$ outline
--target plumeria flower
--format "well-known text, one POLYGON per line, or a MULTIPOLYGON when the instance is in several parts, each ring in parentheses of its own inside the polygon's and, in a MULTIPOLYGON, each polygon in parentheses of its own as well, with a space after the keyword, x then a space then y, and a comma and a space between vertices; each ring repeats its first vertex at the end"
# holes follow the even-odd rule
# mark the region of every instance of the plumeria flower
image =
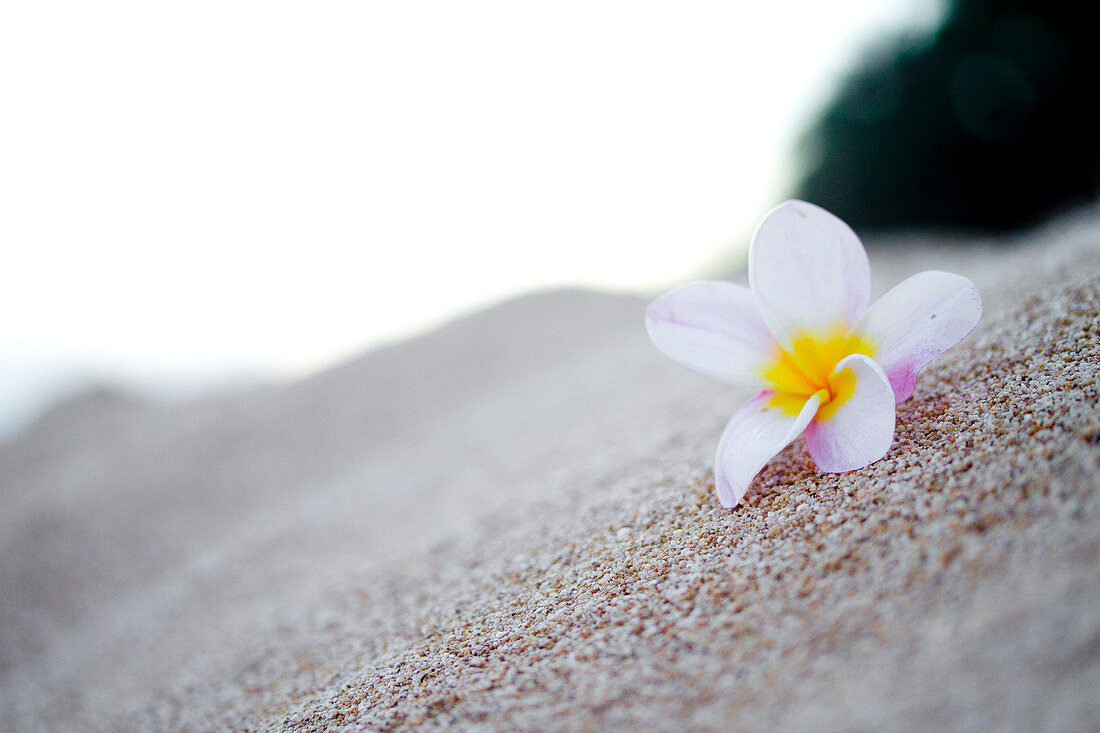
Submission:
POLYGON ((733 414, 719 441, 714 467, 717 496, 724 507, 735 507, 766 462, 802 434, 809 454, 821 471, 833 473, 860 469, 884 457, 894 439, 896 405, 912 395, 918 373, 928 362, 962 340, 977 325, 982 309, 978 291, 969 279, 940 271, 924 271, 903 281, 870 305, 870 270, 865 250, 855 233, 836 216, 812 204, 789 200, 769 213, 757 228, 750 246, 748 266, 749 288, 726 282, 696 282, 679 287, 653 301, 646 312, 646 327, 657 348, 681 365, 729 384, 762 390, 733 414))

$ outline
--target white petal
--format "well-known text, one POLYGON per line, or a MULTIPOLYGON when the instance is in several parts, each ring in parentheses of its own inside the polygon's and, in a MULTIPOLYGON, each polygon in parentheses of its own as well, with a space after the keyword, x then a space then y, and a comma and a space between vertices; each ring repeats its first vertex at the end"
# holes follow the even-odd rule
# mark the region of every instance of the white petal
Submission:
POLYGON ((765 390, 738 409, 725 427, 718 445, 715 462, 715 485, 720 503, 727 508, 735 507, 744 495, 753 478, 769 460, 801 434, 813 418, 821 399, 816 395, 809 398, 797 416, 769 404, 776 392, 765 390))
POLYGON ((918 372, 931 360, 956 344, 971 332, 979 321, 982 311, 980 296, 974 284, 965 277, 939 271, 926 271, 910 277, 892 289, 873 304, 856 325, 856 330, 875 346, 874 359, 884 370, 893 388, 898 403, 912 395, 918 372))
POLYGON ((760 375, 762 366, 776 350, 775 342, 758 312, 751 293, 747 288, 727 282, 697 282, 682 286, 654 300, 647 309, 646 324, 651 339, 664 354, 686 367, 729 384, 744 386, 760 386, 764 383, 760 375))
POLYGON ((815 205, 799 201, 788 201, 769 213, 756 230, 750 248, 748 271, 750 284, 763 317, 779 342, 789 348, 792 334, 809 330, 824 334, 838 327, 850 328, 866 309, 870 299, 870 270, 863 245, 853 231, 839 218, 815 205))
POLYGON ((838 399, 836 405, 830 403, 821 408, 805 432, 806 448, 820 470, 830 473, 843 472, 864 467, 883 457, 892 445, 896 418, 894 393, 882 368, 867 356, 855 354, 842 359, 834 370, 833 375, 839 375, 846 370, 850 370, 849 379, 854 379, 854 388, 842 402, 838 399))

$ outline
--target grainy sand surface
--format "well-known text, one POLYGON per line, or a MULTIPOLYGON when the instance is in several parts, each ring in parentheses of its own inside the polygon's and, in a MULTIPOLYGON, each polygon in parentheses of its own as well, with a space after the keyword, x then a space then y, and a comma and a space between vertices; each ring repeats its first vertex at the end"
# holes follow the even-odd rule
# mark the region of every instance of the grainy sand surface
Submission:
POLYGON ((643 299, 568 291, 524 297, 297 384, 164 406, 101 390, 58 407, 0 450, 0 730, 369 730, 453 728, 468 730, 1099 730, 1100 719, 1100 211, 1079 214, 1002 246, 921 238, 870 250, 878 293, 920 269, 944 269, 972 277, 983 294, 986 314, 976 333, 924 371, 914 396, 900 408, 896 440, 885 460, 848 475, 819 474, 797 441, 770 463, 736 511, 721 510, 714 496, 709 464, 724 421, 747 395, 684 372, 650 346, 642 324, 643 299))

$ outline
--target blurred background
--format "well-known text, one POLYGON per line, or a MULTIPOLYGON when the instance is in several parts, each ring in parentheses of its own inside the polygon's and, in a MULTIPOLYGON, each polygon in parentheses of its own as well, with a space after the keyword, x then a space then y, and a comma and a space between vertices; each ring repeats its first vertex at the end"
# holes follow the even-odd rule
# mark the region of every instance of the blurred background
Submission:
POLYGON ((885 38, 863 56, 803 139, 799 159, 804 173, 796 194, 832 210, 858 229, 936 228, 975 232, 1002 232, 1026 226, 1094 199, 1100 183, 1100 105, 1096 101, 1100 67, 1100 49, 1092 35, 1092 17, 1086 4, 1029 0, 954 0, 946 6, 936 33, 918 37, 885 38))
POLYGON ((737 263, 761 214, 791 194, 821 204, 865 230, 922 227, 1000 231, 1028 224, 1095 196, 1097 184, 1096 52, 1087 48, 1086 25, 1067 4, 916 0, 757 3, 509 2, 59 2, 9 2, 0 9, 0 434, 12 434, 46 404, 91 382, 119 382, 166 397, 249 381, 295 378, 519 293, 558 285, 649 292, 737 263))

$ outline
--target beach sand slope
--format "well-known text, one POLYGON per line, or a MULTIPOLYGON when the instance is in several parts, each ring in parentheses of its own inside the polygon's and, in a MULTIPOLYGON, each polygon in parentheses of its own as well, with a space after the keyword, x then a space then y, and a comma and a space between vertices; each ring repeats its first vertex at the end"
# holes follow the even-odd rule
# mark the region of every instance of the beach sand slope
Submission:
POLYGON ((894 444, 885 459, 851 474, 822 475, 797 441, 768 464, 739 508, 724 511, 714 498, 711 459, 722 425, 747 395, 688 373, 662 357, 644 335, 644 299, 579 292, 544 293, 521 298, 296 384, 237 392, 183 405, 158 405, 104 389, 61 405, 0 451, 0 729, 9 730, 500 730, 1090 730, 1100 724, 1100 214, 1086 211, 1004 245, 915 238, 870 250, 878 292, 924 268, 969 275, 982 292, 986 313, 976 333, 926 369, 912 398, 900 406, 894 444))

